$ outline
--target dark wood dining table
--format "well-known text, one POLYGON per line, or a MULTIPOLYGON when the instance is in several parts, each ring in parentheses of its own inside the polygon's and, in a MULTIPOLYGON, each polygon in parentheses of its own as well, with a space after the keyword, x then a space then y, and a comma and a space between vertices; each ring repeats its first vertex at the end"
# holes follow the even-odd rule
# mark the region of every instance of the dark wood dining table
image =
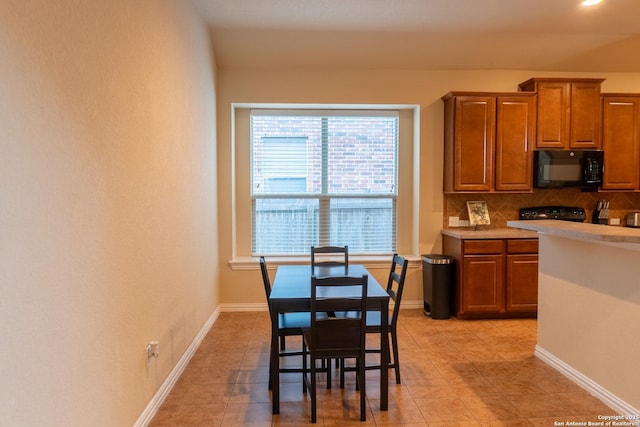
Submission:
MULTIPOLYGON (((280 400, 279 376, 280 374, 278 330, 278 313, 310 311, 310 299, 312 270, 310 265, 283 265, 278 267, 269 299, 272 329, 270 359, 272 386, 272 414, 279 414, 280 400)), ((313 273, 316 277, 339 276, 347 276, 360 277, 364 274, 368 275, 367 311, 379 310, 381 314, 381 332, 380 336, 381 360, 381 366, 387 366, 389 358, 388 321, 389 295, 376 279, 370 274, 363 265, 353 264, 346 267, 316 267, 313 273)), ((380 382, 380 410, 388 410, 388 369, 381 369, 380 382)))

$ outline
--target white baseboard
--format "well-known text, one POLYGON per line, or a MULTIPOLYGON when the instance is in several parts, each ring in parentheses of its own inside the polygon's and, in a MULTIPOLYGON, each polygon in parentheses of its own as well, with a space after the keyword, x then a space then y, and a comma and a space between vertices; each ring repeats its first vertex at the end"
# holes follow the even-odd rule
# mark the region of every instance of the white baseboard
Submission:
POLYGON ((640 414, 640 410, 627 403, 598 384, 580 372, 576 370, 552 354, 540 347, 536 345, 534 355, 561 373, 578 385, 600 400, 620 415, 635 415, 640 414))
POLYGON ((268 311, 268 306, 266 302, 264 303, 226 303, 220 304, 220 312, 247 312, 268 311))
POLYGON ((422 300, 402 300, 401 303, 401 309, 424 309, 424 301, 422 300))
POLYGON ((222 310, 218 307, 203 326, 192 342, 149 403, 134 425, 134 427, 146 427, 151 421, 175 384, 180 377, 203 340, 219 316, 222 310))

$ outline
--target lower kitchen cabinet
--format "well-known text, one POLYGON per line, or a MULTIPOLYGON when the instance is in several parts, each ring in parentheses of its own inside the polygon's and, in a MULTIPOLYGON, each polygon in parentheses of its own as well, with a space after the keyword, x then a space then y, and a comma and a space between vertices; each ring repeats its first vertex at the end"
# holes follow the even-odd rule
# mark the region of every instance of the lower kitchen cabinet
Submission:
POLYGON ((538 245, 538 238, 516 239, 464 239, 443 235, 443 254, 455 257, 457 266, 453 313, 459 318, 483 318, 534 317, 537 311, 538 245))
POLYGON ((464 240, 463 245, 463 251, 462 262, 456 263, 460 266, 460 280, 465 286, 456 286, 460 291, 458 302, 462 313, 476 313, 499 312, 504 311, 504 273, 503 240, 464 240))
POLYGON ((521 239, 517 240, 511 239, 506 241, 507 249, 506 260, 506 312, 537 313, 538 268, 538 239, 521 239))

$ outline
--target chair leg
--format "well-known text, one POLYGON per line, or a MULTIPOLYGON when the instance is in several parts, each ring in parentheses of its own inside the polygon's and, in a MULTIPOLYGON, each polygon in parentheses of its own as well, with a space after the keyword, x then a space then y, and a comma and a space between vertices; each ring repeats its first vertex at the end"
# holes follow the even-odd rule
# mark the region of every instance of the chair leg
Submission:
POLYGON ((331 389, 331 374, 332 364, 332 360, 331 358, 327 358, 326 361, 326 373, 327 385, 327 389, 331 389))
POLYGON ((393 362, 395 370, 396 380, 396 384, 401 384, 400 375, 400 371, 398 355, 399 354, 398 350, 398 346, 397 335, 395 330, 391 330, 391 338, 393 350, 393 362))
POLYGON ((303 389, 303 393, 307 393, 307 356, 306 345, 303 338, 302 347, 302 354, 303 352, 302 361, 302 371, 303 379, 302 383, 303 389))
POLYGON ((366 387, 365 383, 366 379, 366 365, 365 360, 358 360, 358 374, 359 378, 357 382, 360 383, 360 421, 366 421, 366 387))
POLYGON ((345 374, 344 371, 344 363, 345 359, 343 358, 339 359, 337 359, 336 363, 339 365, 340 371, 339 370, 340 376, 340 388, 343 389, 344 387, 345 374))
MULTIPOLYGON (((356 375, 355 390, 358 391, 360 390, 360 381, 361 383, 360 374, 360 369, 361 361, 358 359, 356 359, 355 371, 356 375)), ((363 369, 367 370, 366 369, 366 360, 364 363, 363 369)))
POLYGON ((311 361, 311 388, 310 392, 311 396, 311 422, 316 424, 317 420, 317 411, 316 392, 317 388, 316 387, 316 362, 312 356, 311 361))

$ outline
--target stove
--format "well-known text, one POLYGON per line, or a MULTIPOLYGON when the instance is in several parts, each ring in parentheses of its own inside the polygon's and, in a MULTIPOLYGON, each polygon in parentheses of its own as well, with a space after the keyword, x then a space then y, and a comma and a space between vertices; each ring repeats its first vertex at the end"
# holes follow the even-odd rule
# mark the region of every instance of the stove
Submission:
POLYGON ((543 206, 539 207, 533 207, 523 208, 519 210, 519 220, 539 220, 550 219, 563 220, 577 222, 584 222, 586 219, 586 214, 584 209, 579 207, 557 206, 543 206))

